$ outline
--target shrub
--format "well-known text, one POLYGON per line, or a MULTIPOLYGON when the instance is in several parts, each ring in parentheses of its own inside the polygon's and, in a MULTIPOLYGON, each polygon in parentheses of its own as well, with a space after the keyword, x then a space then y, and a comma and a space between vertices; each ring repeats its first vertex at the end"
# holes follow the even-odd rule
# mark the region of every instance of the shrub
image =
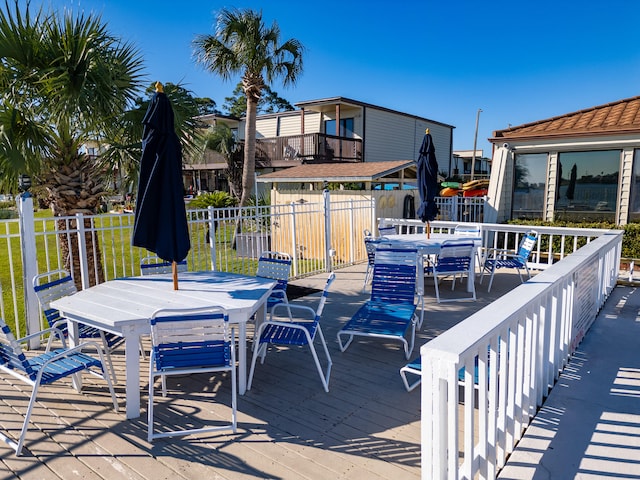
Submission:
POLYGON ((214 192, 202 194, 191 200, 188 205, 189 208, 200 209, 211 207, 218 208, 231 207, 237 205, 237 200, 232 196, 227 193, 220 191, 214 191, 214 192))
MULTIPOLYGON (((640 223, 633 223, 622 226, 607 222, 590 222, 592 223, 560 221, 550 222, 528 220, 524 221, 513 220, 508 223, 513 224, 539 225, 543 226, 577 228, 592 228, 609 229, 624 230, 621 256, 624 258, 631 258, 636 259, 640 258, 640 223)), ((572 243, 569 245, 565 245, 565 251, 573 251, 572 243)), ((554 243, 558 241, 558 245, 554 245, 554 250, 559 247, 560 238, 554 238, 554 243)), ((583 246, 587 240, 579 240, 578 247, 583 246)), ((542 245, 543 249, 546 245, 542 245)))

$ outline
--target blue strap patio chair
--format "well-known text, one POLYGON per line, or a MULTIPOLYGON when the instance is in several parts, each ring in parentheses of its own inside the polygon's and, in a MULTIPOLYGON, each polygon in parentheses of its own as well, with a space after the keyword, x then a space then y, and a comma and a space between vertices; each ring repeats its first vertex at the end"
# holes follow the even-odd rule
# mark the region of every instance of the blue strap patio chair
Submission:
POLYGON ((491 272, 490 281, 487 291, 490 292, 496 268, 516 268, 521 282, 525 282, 520 271, 525 270, 530 279, 531 275, 527 262, 530 255, 537 242, 538 234, 535 230, 530 230, 522 237, 517 251, 505 249, 489 249, 487 257, 483 265, 480 283, 482 282, 485 272, 491 272))
POLYGON ((335 273, 331 273, 328 278, 316 309, 304 305, 288 304, 276 305, 272 310, 269 320, 261 324, 257 331, 258 341, 254 343, 254 349, 247 387, 249 391, 251 387, 257 358, 260 357, 263 364, 269 345, 284 346, 308 346, 310 350, 325 391, 329 392, 329 383, 332 361, 320 324, 321 317, 328 295, 329 288, 335 279, 335 273), (327 359, 327 370, 323 370, 314 345, 315 337, 319 338, 327 359), (289 309, 288 316, 278 315, 278 310, 289 309), (291 315, 294 313, 298 314, 295 318, 291 315))
MULTIPOLYGON (((154 255, 148 256, 141 259, 140 263, 141 275, 143 276, 157 274, 163 274, 172 273, 172 262, 165 261, 154 255)), ((186 272, 188 269, 187 259, 177 262, 177 273, 186 272)))
MULTIPOLYGON (((457 225, 454 229, 454 235, 458 237, 480 239, 482 238, 482 228, 480 224, 474 223, 463 223, 457 225)), ((476 248, 476 269, 477 267, 480 274, 482 270, 482 263, 481 248, 476 248)))
POLYGON ((86 371, 105 380, 109 390, 115 411, 119 409, 110 376, 106 373, 104 355, 96 342, 86 342, 73 348, 67 348, 63 333, 57 329, 51 328, 32 334, 17 340, 4 320, 0 317, 0 370, 31 386, 32 390, 21 431, 17 442, 4 434, 0 432, 0 439, 10 445, 16 452, 16 456, 20 456, 23 448, 31 414, 36 403, 37 396, 41 386, 48 385, 67 377, 86 371), (49 335, 49 339, 46 352, 39 354, 26 354, 22 345, 30 339, 49 335), (55 336, 62 340, 62 348, 56 349, 51 349, 51 341, 55 336), (81 351, 90 348, 96 350, 98 358, 86 354, 81 351))
POLYGON ((366 287, 371 280, 374 265, 375 261, 375 253, 377 246, 384 243, 390 241, 385 237, 374 237, 370 235, 368 236, 365 235, 364 240, 368 263, 363 286, 363 292, 366 288, 366 287))
POLYGON ((284 252, 268 251, 263 251, 259 256, 256 276, 276 280, 277 283, 269 297, 267 303, 267 311, 271 310, 273 306, 282 303, 288 304, 288 300, 286 292, 288 284, 292 260, 290 255, 284 252))
MULTIPOLYGON (((419 356, 400 369, 400 376, 407 391, 409 392, 413 390, 421 384, 422 375, 421 362, 421 356, 419 356)), ((475 362, 474 375, 474 384, 477 389, 478 383, 478 360, 476 356, 475 362)), ((458 372, 458 382, 461 383, 465 381, 465 368, 463 367, 458 372)))
POLYGON ((235 434, 237 423, 237 393, 236 360, 234 334, 230 328, 228 314, 222 307, 175 309, 160 309, 153 313, 150 320, 152 348, 149 369, 148 430, 148 441, 152 442, 155 438, 161 438, 219 431, 230 430, 235 434), (154 384, 157 377, 161 377, 163 398, 167 395, 166 377, 176 375, 189 375, 210 372, 229 372, 231 377, 231 421, 197 428, 178 428, 174 421, 170 428, 167 424, 158 432, 154 434, 154 384))
MULTIPOLYGON (((376 250, 370 299, 365 302, 338 333, 337 337, 341 351, 345 351, 356 336, 362 337, 387 339, 401 342, 404 348, 405 356, 408 360, 414 345, 416 325, 421 325, 421 321, 416 314, 416 293, 421 301, 421 288, 416 289, 417 281, 418 264, 422 265, 422 256, 414 249, 390 248, 386 246, 380 246, 376 250)), ((422 278, 422 266, 419 277, 422 278)))
POLYGON ((441 244, 440 251, 436 256, 434 261, 427 266, 425 270, 426 273, 433 276, 437 301, 438 303, 454 301, 472 300, 476 301, 476 295, 474 282, 471 282, 472 288, 471 296, 442 299, 439 290, 439 277, 452 277, 452 285, 451 290, 454 290, 457 276, 463 277, 476 274, 471 270, 476 249, 473 241, 461 239, 459 240, 446 240, 441 244))
POLYGON ((380 236, 392 235, 397 234, 397 230, 395 226, 393 225, 389 225, 379 224, 378 227, 378 231, 380 236))
MULTIPOLYGON (((34 290, 38 298, 40 306, 49 326, 58 329, 66 337, 68 336, 67 319, 61 316, 58 310, 50 307, 50 302, 78 292, 71 276, 67 271, 62 269, 43 273, 35 276, 32 281, 34 290)), ((117 379, 111 356, 111 354, 115 349, 124 344, 124 338, 120 336, 84 324, 78 323, 78 332, 80 341, 88 340, 100 340, 113 383, 117 383, 117 379)))

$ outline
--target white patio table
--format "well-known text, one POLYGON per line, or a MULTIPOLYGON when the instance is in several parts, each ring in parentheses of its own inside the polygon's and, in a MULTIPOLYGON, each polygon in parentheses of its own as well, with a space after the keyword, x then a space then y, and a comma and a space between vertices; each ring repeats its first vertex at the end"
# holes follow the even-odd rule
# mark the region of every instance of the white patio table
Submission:
POLYGON ((179 274, 179 290, 173 290, 172 274, 165 274, 120 278, 97 285, 51 303, 52 307, 57 309, 68 319, 70 343, 75 344, 77 340, 77 323, 81 322, 125 337, 126 387, 126 418, 136 418, 140 416, 140 365, 139 342, 140 335, 150 334, 149 319, 154 311, 161 308, 179 308, 221 306, 228 310, 229 322, 238 324, 238 392, 243 395, 246 390, 247 369, 246 322, 259 310, 265 307, 267 299, 276 284, 274 280, 225 272, 208 271, 204 272, 185 272, 179 274))
MULTIPOLYGON (((482 238, 478 237, 460 236, 451 234, 435 233, 431 233, 428 239, 426 233, 418 234, 399 234, 385 235, 391 246, 406 247, 410 247, 417 248, 419 252, 425 255, 438 255, 441 245, 446 240, 473 240, 476 250, 482 246, 482 238)), ((467 282, 467 291, 472 292, 474 287, 475 275, 475 259, 476 255, 473 254, 467 282)))

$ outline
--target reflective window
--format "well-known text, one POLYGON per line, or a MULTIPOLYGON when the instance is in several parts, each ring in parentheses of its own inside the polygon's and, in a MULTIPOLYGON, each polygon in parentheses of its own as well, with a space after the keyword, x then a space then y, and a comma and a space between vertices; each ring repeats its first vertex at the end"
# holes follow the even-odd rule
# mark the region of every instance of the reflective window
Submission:
POLYGON ((615 221, 616 204, 618 196, 618 189, 621 155, 621 150, 609 150, 605 151, 571 152, 563 152, 558 155, 559 185, 555 204, 554 219, 559 220, 595 222, 600 221, 615 221))
MULTIPOLYGON (((340 121, 340 129, 339 136, 349 138, 354 138, 354 118, 341 118, 340 121)), ((328 135, 336 135, 336 120, 325 120, 325 133, 328 135)))
POLYGON ((521 154, 516 153, 515 157, 514 172, 514 187, 512 207, 512 219, 543 219, 544 196, 547 177, 547 153, 521 154))

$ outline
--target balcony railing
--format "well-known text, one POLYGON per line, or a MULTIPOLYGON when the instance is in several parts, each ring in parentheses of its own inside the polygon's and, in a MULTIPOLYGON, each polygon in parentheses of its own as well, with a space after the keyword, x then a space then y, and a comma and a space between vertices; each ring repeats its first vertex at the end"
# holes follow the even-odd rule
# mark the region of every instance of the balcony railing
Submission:
POLYGON ((294 166, 305 163, 352 162, 363 162, 362 147, 362 140, 317 133, 298 135, 256 139, 256 165, 262 167, 294 166))

